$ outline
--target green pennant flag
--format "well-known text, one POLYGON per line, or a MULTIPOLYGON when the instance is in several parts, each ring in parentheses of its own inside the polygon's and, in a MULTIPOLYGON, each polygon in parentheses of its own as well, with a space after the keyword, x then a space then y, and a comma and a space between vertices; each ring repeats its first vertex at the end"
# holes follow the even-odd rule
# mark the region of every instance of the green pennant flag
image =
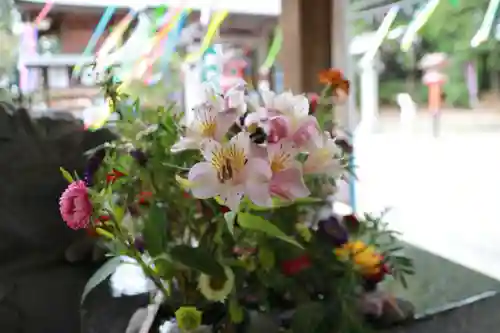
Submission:
POLYGON ((162 6, 157 7, 153 13, 153 19, 154 25, 152 33, 156 33, 157 31, 157 29, 161 19, 163 18, 167 11, 167 7, 166 5, 162 5, 162 6))

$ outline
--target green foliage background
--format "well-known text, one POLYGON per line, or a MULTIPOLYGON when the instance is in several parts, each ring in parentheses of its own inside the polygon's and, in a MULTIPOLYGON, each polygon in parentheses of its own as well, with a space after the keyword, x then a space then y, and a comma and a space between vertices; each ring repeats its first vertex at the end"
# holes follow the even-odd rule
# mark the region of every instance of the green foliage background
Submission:
MULTIPOLYGON (((494 36, 498 19, 495 20, 489 40, 477 48, 472 48, 469 43, 481 25, 488 6, 489 0, 461 0, 456 2, 446 1, 441 1, 436 10, 419 33, 420 42, 409 54, 403 54, 399 49, 398 41, 386 41, 382 47, 382 58, 385 64, 390 63, 385 69, 381 76, 380 89, 380 99, 382 103, 394 103, 395 94, 402 91, 404 85, 418 103, 423 103, 427 102, 427 88, 421 84, 421 74, 415 66, 424 54, 434 52, 443 52, 449 55, 449 64, 447 71, 449 80, 444 88, 444 92, 447 104, 458 107, 469 107, 467 84, 464 73, 466 64, 470 62, 476 63, 479 76, 480 87, 484 91, 490 88, 496 89, 493 77, 498 74, 500 67, 500 45, 494 36)), ((355 28, 357 33, 363 30, 377 30, 377 23, 370 27, 365 24, 356 23, 355 28)), ((408 24, 412 18, 403 16, 396 22, 396 26, 408 24)))
POLYGON ((18 39, 12 30, 14 5, 12 0, 1 0, 0 5, 0 75, 7 74, 12 74, 12 71, 15 69, 18 51, 18 39))

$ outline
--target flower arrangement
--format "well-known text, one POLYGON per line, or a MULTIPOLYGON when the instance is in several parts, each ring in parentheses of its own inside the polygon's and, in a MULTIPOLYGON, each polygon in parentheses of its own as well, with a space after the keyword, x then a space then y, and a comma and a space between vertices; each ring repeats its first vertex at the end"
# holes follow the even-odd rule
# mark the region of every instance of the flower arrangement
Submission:
MULTIPOLYGON (((279 326, 294 332, 354 332, 364 325, 361 302, 389 275, 404 282, 404 275, 412 273, 411 260, 397 254, 394 234, 386 229, 380 219, 367 215, 361 218, 352 213, 342 215, 332 211, 331 195, 335 193, 335 184, 349 173, 347 162, 351 150, 346 141, 324 126, 333 122, 333 107, 349 95, 349 84, 340 71, 330 69, 319 76, 326 87, 320 96, 295 95, 289 92, 278 94, 268 91, 261 92, 259 100, 250 99, 243 84, 236 85, 222 93, 207 84, 204 100, 189 113, 180 113, 173 104, 156 109, 142 108, 138 99, 130 103, 130 97, 116 92, 116 85, 106 82, 111 108, 121 116, 115 124, 120 139, 91 151, 86 173, 80 177, 62 170, 70 184, 60 199, 62 218, 71 229, 88 229, 89 234, 100 237, 113 259, 90 281, 85 293, 109 275, 120 261, 129 260, 142 270, 169 316, 164 327, 174 325, 183 332, 195 332, 201 325, 209 326, 213 332, 235 332, 249 325, 250 312, 268 313, 279 319, 279 326)), ((392 298, 368 299, 377 314, 392 298)))

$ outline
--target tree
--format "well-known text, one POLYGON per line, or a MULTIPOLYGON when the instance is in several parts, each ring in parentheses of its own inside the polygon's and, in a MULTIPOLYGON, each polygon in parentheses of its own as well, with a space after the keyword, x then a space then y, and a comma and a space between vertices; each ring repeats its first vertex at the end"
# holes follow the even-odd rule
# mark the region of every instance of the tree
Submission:
MULTIPOLYGON (((480 55, 487 53, 498 53, 500 50, 498 43, 485 43, 485 45, 479 48, 473 48, 469 45, 471 40, 481 25, 489 0, 483 0, 469 1, 463 0, 453 5, 450 1, 442 1, 438 6, 436 10, 424 27, 421 33, 423 41, 426 43, 428 52, 443 52, 449 55, 450 63, 447 72, 449 80, 444 89, 447 100, 450 104, 457 105, 468 105, 468 96, 466 82, 464 75, 465 66, 467 62, 475 62, 480 55)), ((488 65, 491 69, 500 68, 500 62, 497 57, 491 57, 492 60, 488 65)))
POLYGON ((18 51, 18 39, 12 28, 13 24, 13 19, 14 5, 12 0, 1 0, 0 5, 0 76, 12 74, 12 71, 15 70, 18 51))

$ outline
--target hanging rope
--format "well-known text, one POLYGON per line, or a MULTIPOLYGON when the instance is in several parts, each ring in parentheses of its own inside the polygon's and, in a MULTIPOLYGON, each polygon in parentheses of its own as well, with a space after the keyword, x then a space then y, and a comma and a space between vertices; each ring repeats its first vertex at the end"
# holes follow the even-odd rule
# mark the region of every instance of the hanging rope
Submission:
POLYGON ((127 29, 133 21, 138 13, 138 11, 131 9, 128 13, 118 24, 113 30, 109 36, 105 40, 97 53, 97 57, 98 59, 106 56, 110 54, 112 49, 117 45, 122 37, 125 33, 127 29))
POLYGON ((47 1, 42 9, 35 19, 34 22, 35 26, 38 26, 47 16, 52 8, 54 4, 54 1, 47 1))
POLYGON ((281 50, 283 42, 283 35, 282 31, 280 27, 276 27, 274 32, 274 36, 272 42, 265 60, 261 66, 259 70, 260 73, 267 73, 274 64, 276 60, 278 55, 281 50))
MULTIPOLYGON (((96 46, 99 39, 105 31, 106 27, 112 18, 117 8, 113 6, 111 7, 107 7, 93 33, 88 43, 83 52, 82 56, 90 56, 93 52, 96 46)), ((79 63, 74 67, 72 75, 75 76, 80 76, 81 70, 83 64, 79 63)))
POLYGON ((402 38, 401 42, 400 47, 403 52, 408 52, 413 44, 419 31, 429 19, 432 15, 436 9, 440 2, 440 0, 431 0, 419 10, 412 21, 410 23, 405 33, 402 38))
POLYGON ((188 55, 185 60, 186 63, 193 63, 199 60, 210 46, 216 33, 221 25, 228 15, 229 13, 227 10, 216 13, 214 16, 208 27, 207 32, 201 44, 200 49, 188 55))
POLYGON ((388 12, 384 18, 382 23, 376 33, 372 44, 368 50, 362 58, 359 63, 362 67, 367 65, 372 62, 380 47, 384 40, 387 36, 393 23, 395 20, 400 8, 399 6, 393 6, 388 12))
POLYGON ((500 0, 490 0, 489 4, 482 23, 479 29, 475 35, 472 39, 470 43, 474 49, 487 40, 492 28, 500 4, 500 0))

